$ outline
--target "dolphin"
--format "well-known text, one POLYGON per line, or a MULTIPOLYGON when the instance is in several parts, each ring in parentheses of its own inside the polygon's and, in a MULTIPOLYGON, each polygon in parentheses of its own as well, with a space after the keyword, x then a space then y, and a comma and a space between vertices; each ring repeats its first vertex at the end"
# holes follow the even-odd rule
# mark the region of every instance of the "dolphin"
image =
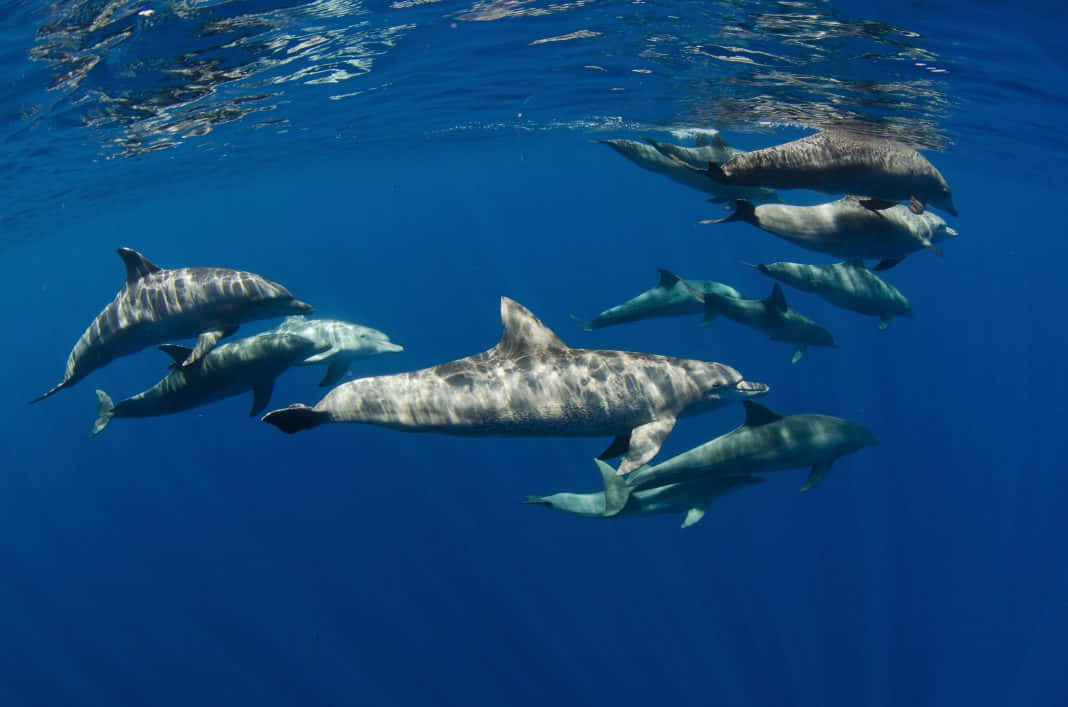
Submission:
MULTIPOLYGON (((830 194, 864 194, 863 205, 873 210, 886 209, 902 201, 908 201, 914 213, 922 213, 927 203, 958 216, 949 186, 939 171, 917 151, 897 142, 838 129, 828 129, 791 142, 737 155, 722 163, 712 160, 703 172, 717 183, 734 186, 765 187, 780 189, 807 189, 830 194)), ((666 155, 682 168, 693 168, 687 161, 666 155)))
POLYGON ((731 297, 742 297, 741 293, 732 287, 721 283, 709 280, 682 280, 676 275, 664 269, 659 269, 660 277, 657 286, 640 294, 624 303, 605 310, 589 321, 583 320, 575 315, 570 316, 581 324, 584 330, 589 331, 619 324, 657 317, 679 316, 704 312, 704 306, 692 296, 691 289, 706 293, 713 293, 731 297))
POLYGON ((778 197, 774 190, 760 187, 738 187, 722 184, 709 179, 701 170, 710 162, 724 162, 743 152, 727 145, 718 133, 712 133, 710 138, 699 134, 696 147, 684 147, 647 138, 647 143, 623 139, 607 139, 598 141, 609 146, 641 168, 663 175, 676 182, 711 195, 713 201, 721 202, 744 198, 757 202, 778 202, 778 197))
MULTIPOLYGON (((823 415, 809 414, 782 416, 751 400, 745 400, 745 422, 730 432, 656 465, 643 467, 627 478, 626 483, 632 493, 678 483, 695 483, 722 475, 735 476, 798 468, 812 467, 801 492, 810 490, 819 485, 836 459, 879 442, 869 429, 845 419, 823 415)), ((606 515, 614 515, 623 510, 626 494, 615 494, 609 498, 606 515)))
POLYGON ((525 307, 506 297, 501 297, 501 318, 504 330, 497 344, 485 352, 414 372, 355 379, 333 389, 313 407, 295 405, 268 413, 263 419, 288 434, 333 422, 358 422, 409 431, 432 431, 460 435, 550 436, 614 436, 614 442, 600 455, 602 459, 623 456, 618 473, 626 474, 654 456, 680 416, 696 414, 736 400, 767 393, 768 385, 745 380, 738 371, 724 364, 640 353, 575 349, 568 346, 525 307))
POLYGON ((700 221, 709 224, 744 221, 806 249, 844 258, 867 258, 880 260, 874 270, 885 270, 899 263, 910 254, 926 247, 941 256, 937 243, 959 234, 940 217, 930 212, 915 214, 902 204, 878 211, 865 208, 860 197, 848 196, 838 200, 812 206, 773 204, 755 206, 750 202, 738 199, 735 211, 726 218, 700 221))
POLYGON ((221 345, 207 354, 197 367, 180 366, 192 349, 177 345, 159 345, 160 350, 169 355, 174 361, 169 374, 152 387, 117 404, 102 390, 96 390, 99 403, 97 416, 90 433, 94 437, 107 426, 112 418, 152 417, 172 414, 252 391, 253 401, 250 416, 259 414, 269 402, 277 376, 306 357, 324 349, 322 344, 291 333, 267 332, 221 345))
POLYGON ((705 322, 711 322, 719 313, 739 323, 764 332, 773 340, 797 344, 791 360, 795 364, 801 360, 809 345, 815 346, 838 347, 832 335, 825 329, 810 319, 790 309, 780 286, 776 282, 769 297, 763 300, 725 297, 714 294, 707 294, 692 290, 693 296, 705 305, 705 322))
POLYGON ((64 377, 57 385, 30 402, 37 402, 77 382, 93 371, 118 358, 170 340, 198 337, 195 346, 180 366, 190 366, 203 358, 220 339, 233 333, 240 323, 312 310, 310 305, 297 299, 283 286, 252 273, 220 268, 196 268, 162 269, 137 252, 127 248, 119 248, 118 254, 126 266, 127 278, 124 286, 79 338, 69 356, 64 377))
POLYGON ((595 459, 604 482, 604 491, 592 493, 577 493, 561 492, 546 496, 529 496, 524 503, 539 504, 577 516, 599 518, 629 515, 674 514, 686 514, 681 527, 686 528, 698 522, 704 515, 708 506, 713 500, 731 492, 764 482, 764 477, 746 475, 738 476, 716 475, 692 482, 668 484, 632 492, 624 479, 618 476, 610 465, 599 459, 595 459), (609 499, 622 509, 612 516, 606 516, 609 499))
POLYGON ((275 331, 294 333, 326 346, 325 350, 310 356, 298 365, 313 365, 328 361, 328 369, 320 383, 320 387, 332 386, 344 376, 353 361, 384 353, 403 352, 403 347, 390 341, 388 335, 375 329, 335 319, 307 319, 301 315, 294 315, 286 318, 275 331))
POLYGON ((879 329, 886 330, 892 316, 913 316, 909 300, 900 291, 866 268, 860 258, 827 265, 814 265, 786 262, 779 262, 752 265, 756 269, 774 279, 807 292, 813 293, 842 308, 880 318, 879 329))

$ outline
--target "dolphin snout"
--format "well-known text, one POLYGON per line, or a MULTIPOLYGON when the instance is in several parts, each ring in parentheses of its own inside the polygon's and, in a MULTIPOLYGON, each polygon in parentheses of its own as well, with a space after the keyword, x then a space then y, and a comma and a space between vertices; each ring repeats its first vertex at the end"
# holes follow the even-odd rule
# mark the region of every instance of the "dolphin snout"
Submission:
POLYGON ((391 342, 385 342, 382 350, 385 352, 404 352, 404 347, 395 343, 391 342))
POLYGON ((313 311, 313 306, 301 300, 293 299, 291 303, 291 307, 297 311, 302 312, 309 312, 313 311))
POLYGON ((948 226, 945 228, 945 232, 948 237, 958 237, 960 233, 953 228, 948 226))

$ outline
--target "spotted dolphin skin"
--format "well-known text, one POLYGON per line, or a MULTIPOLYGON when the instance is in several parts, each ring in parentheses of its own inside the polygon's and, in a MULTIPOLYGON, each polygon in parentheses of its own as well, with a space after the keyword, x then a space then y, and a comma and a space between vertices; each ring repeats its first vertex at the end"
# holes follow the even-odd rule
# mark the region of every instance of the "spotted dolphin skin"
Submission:
POLYGON ((572 318, 580 323, 586 331, 652 318, 689 315, 703 312, 705 307, 692 296, 691 290, 740 298, 742 294, 732 287, 721 283, 709 280, 683 280, 671 272, 661 269, 659 282, 656 286, 619 305, 610 308, 597 315, 593 320, 586 321, 572 314, 572 318))
POLYGON ((275 330, 294 333, 325 346, 324 350, 305 359, 300 365, 314 365, 324 362, 329 366, 319 386, 325 387, 334 385, 343 377, 354 361, 380 354, 403 352, 403 347, 390 341, 389 337, 379 330, 335 319, 308 319, 300 315, 295 315, 286 318, 275 330))
POLYGON ((289 367, 324 349, 321 344, 292 333, 268 332, 220 345, 208 353, 197 366, 184 367, 180 365, 192 351, 189 347, 162 344, 159 348, 172 357, 174 364, 170 373, 152 388, 115 404, 104 391, 98 390, 99 408, 91 433, 94 437, 105 428, 112 418, 152 417, 172 414, 251 391, 254 399, 249 415, 261 413, 269 402, 276 378, 289 367))
POLYGON ((803 248, 847 259, 862 258, 880 260, 874 270, 884 270, 898 264, 908 255, 925 248, 942 255, 936 244, 959 234, 939 216, 930 212, 915 214, 902 204, 878 211, 862 206, 863 198, 848 196, 836 201, 812 206, 797 206, 781 204, 754 205, 746 200, 737 200, 735 211, 726 218, 701 221, 708 224, 744 221, 803 248))
POLYGON ((778 262, 753 265, 757 270, 780 282, 820 296, 835 305, 855 312, 880 318, 879 330, 886 330, 892 316, 913 316, 909 300, 900 291, 866 268, 861 260, 855 259, 827 265, 815 265, 787 262, 778 262))
MULTIPOLYGON (((916 150, 896 142, 833 128, 784 144, 740 154, 720 164, 712 160, 705 172, 714 182, 734 186, 765 187, 779 189, 807 189, 830 194, 861 194, 867 197, 864 205, 874 210, 884 209, 906 200, 915 213, 921 213, 927 203, 958 216, 950 189, 940 172, 916 150)), ((683 168, 689 166, 685 161, 675 160, 683 168)))
POLYGON ((289 434, 328 423, 347 422, 371 424, 409 431, 431 431, 461 435, 553 436, 612 436, 616 438, 600 457, 624 456, 618 472, 624 475, 654 456, 679 418, 767 392, 768 385, 744 380, 737 370, 722 364, 640 353, 571 349, 525 307, 506 297, 501 299, 501 317, 504 331, 497 345, 485 352, 418 371, 352 380, 331 390, 315 407, 297 405, 268 413, 263 419, 289 434))
POLYGON ((705 305, 705 322, 712 321, 719 313, 738 323, 765 333, 773 340, 797 344, 791 362, 795 364, 800 361, 809 346, 838 347, 833 336, 823 327, 789 307, 781 287, 776 282, 769 297, 761 300, 728 297, 691 291, 692 295, 705 305))
MULTIPOLYGON (((643 467, 627 478, 626 484, 632 493, 676 483, 693 483, 724 475, 745 475, 799 468, 812 468, 801 491, 808 491, 820 483, 836 460, 879 442, 869 429, 845 419, 823 415, 807 414, 782 416, 753 401, 744 401, 746 417, 742 425, 728 433, 684 453, 653 466, 643 467)), ((617 494, 610 499, 605 514, 615 515, 624 509, 625 494, 617 494)))
POLYGON ((710 161, 716 163, 725 162, 743 151, 728 146, 716 132, 709 135, 699 134, 696 147, 686 147, 649 139, 645 142, 623 139, 608 139, 598 141, 610 147, 636 165, 646 170, 663 175, 676 182, 708 194, 717 202, 743 198, 758 202, 778 202, 778 197, 773 189, 727 185, 709 179, 702 171, 710 161))
POLYGON ((119 248, 118 253, 128 270, 126 283, 113 300, 95 319, 78 340, 69 356, 64 377, 58 384, 32 401, 37 402, 77 382, 93 371, 116 359, 164 342, 197 337, 196 345, 181 366, 190 366, 204 357, 219 340, 235 331, 238 323, 310 311, 312 306, 298 300, 284 287, 253 273, 219 268, 196 268, 162 269, 137 252, 127 248, 119 248))
POLYGON ((604 485, 604 491, 592 493, 561 492, 547 496, 529 496, 526 503, 543 505, 559 511, 582 517, 598 518, 661 514, 686 514, 681 527, 686 528, 698 522, 704 515, 709 504, 717 498, 732 492, 762 483, 763 477, 747 475, 712 475, 694 482, 668 484, 632 492, 624 479, 616 474, 614 469, 601 459, 596 460, 604 485), (610 515, 605 514, 610 505, 616 512, 610 515))

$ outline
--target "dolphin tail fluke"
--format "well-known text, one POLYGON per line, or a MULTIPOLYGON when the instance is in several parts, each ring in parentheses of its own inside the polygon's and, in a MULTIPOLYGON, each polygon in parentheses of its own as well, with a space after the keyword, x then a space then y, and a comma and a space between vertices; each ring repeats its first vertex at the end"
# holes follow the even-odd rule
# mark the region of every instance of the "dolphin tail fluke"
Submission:
POLYGON ((870 269, 874 271, 880 271, 887 270, 894 267, 902 261, 904 257, 898 258, 890 258, 882 260, 870 269))
POLYGON ((90 436, 95 436, 103 431, 113 417, 115 407, 113 402, 106 392, 98 389, 96 393, 99 402, 98 406, 97 415, 90 432, 90 436))
POLYGON ((618 515, 628 503, 631 493, 631 489, 609 464, 600 459, 595 459, 604 484, 605 502, 605 510, 602 516, 609 517, 618 515))
POLYGON ((756 221, 756 207, 752 202, 746 199, 736 199, 734 211, 729 215, 720 219, 706 219, 699 222, 704 225, 725 223, 739 221, 754 224, 756 221))
POLYGON ((273 425, 285 433, 290 434, 315 427, 329 421, 329 414, 301 404, 296 404, 285 408, 268 412, 261 420, 273 425))
POLYGON ((28 402, 32 404, 40 401, 53 395, 60 390, 68 386, 68 381, 64 381, 57 384, 45 392, 28 402))
POLYGON ((593 331, 594 327, 592 321, 583 319, 575 314, 570 314, 570 318, 578 323, 582 326, 583 330, 588 332, 593 331))

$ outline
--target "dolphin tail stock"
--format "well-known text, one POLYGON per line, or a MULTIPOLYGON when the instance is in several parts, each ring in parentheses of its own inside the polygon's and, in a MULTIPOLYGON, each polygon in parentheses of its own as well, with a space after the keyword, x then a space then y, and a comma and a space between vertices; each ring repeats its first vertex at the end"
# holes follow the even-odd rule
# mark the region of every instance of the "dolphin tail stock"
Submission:
POLYGON ((599 458, 594 460, 597 465, 604 484, 605 504, 605 510, 602 515, 608 517, 619 515, 630 500, 631 490, 624 479, 617 474, 616 470, 599 458))
POLYGON ((730 215, 720 219, 708 219, 702 220, 698 223, 705 225, 718 224, 739 221, 754 224, 756 221, 756 207, 752 202, 746 199, 735 199, 734 210, 730 215))
POLYGON ((569 315, 571 319, 575 321, 581 325, 584 331, 593 331, 594 327, 592 321, 584 319, 573 313, 569 315))
POLYGON ((29 401, 29 404, 33 404, 51 396, 69 385, 68 381, 64 380, 54 386, 48 390, 29 401))
POLYGON ((98 389, 96 393, 99 402, 97 412, 97 416, 90 431, 90 436, 96 436, 105 429, 114 415, 115 406, 109 395, 105 392, 98 389))
POLYGON ((329 414, 302 404, 295 404, 288 407, 272 411, 263 416, 261 420, 275 426, 286 434, 290 434, 318 426, 329 421, 329 414))

